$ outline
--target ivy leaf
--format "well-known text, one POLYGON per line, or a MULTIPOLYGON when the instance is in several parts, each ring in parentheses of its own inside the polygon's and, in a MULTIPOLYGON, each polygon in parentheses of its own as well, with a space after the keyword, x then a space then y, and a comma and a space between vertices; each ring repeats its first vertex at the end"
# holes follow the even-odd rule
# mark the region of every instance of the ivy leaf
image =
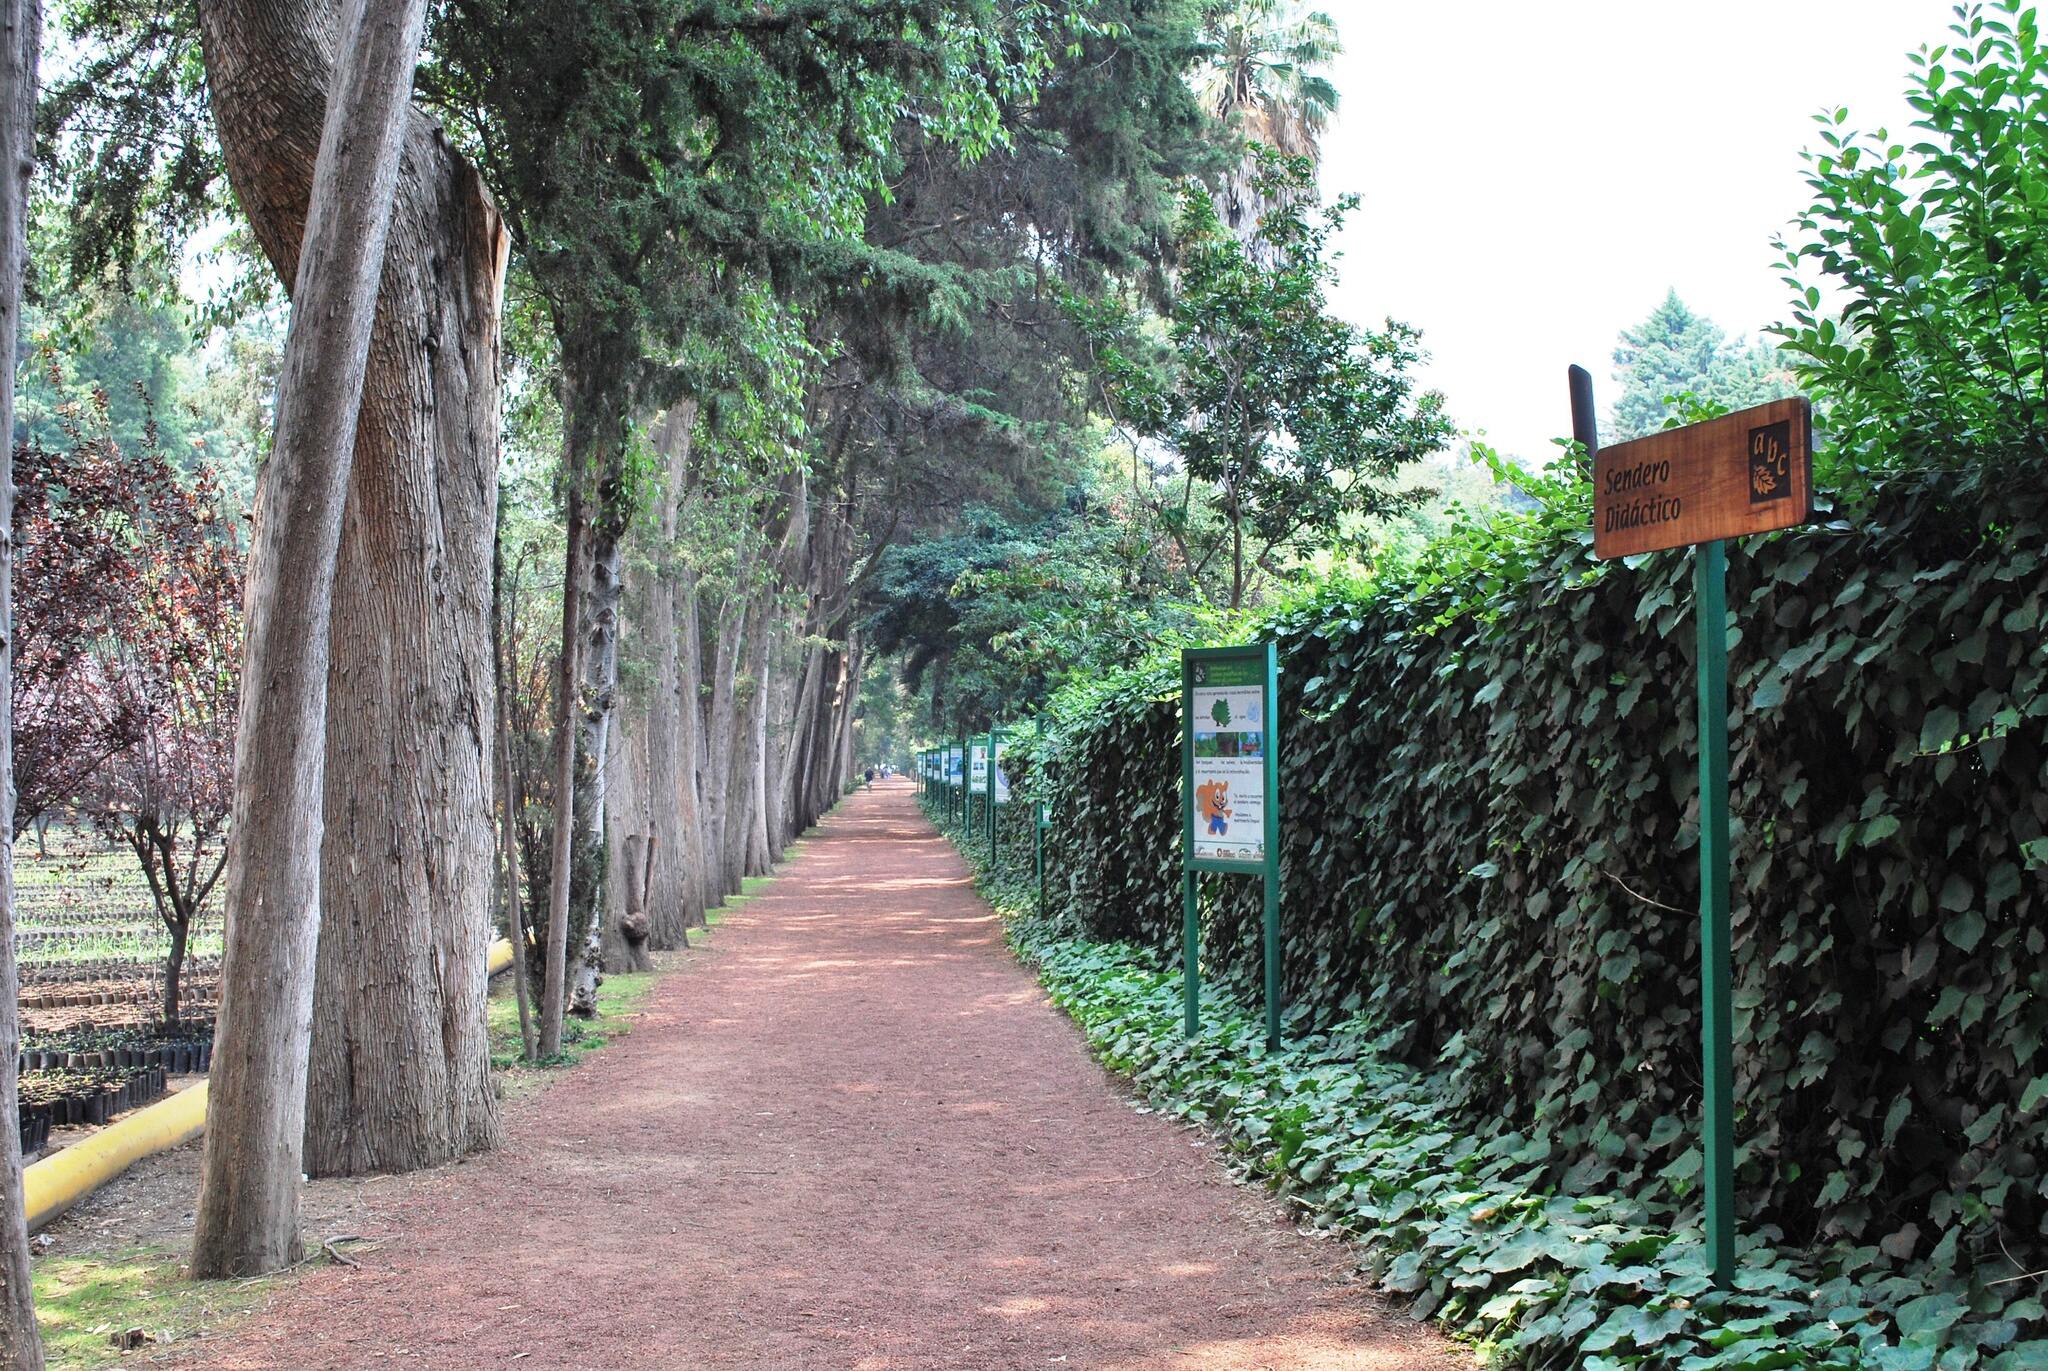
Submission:
POLYGON ((1959 1322, 1968 1312, 1967 1304, 1954 1293, 1942 1292, 1913 1299, 1900 1307, 1895 1317, 1901 1333, 1908 1338, 1916 1338, 1923 1334, 1944 1330, 1959 1322))
POLYGON ((1883 1125, 1881 1138, 1884 1146, 1889 1147, 1895 1140, 1901 1127, 1911 1111, 1911 1100, 1907 1095, 1900 1095, 1887 1112, 1883 1125))
POLYGON ((1929 713, 1922 724, 1919 740, 1919 750, 1924 753, 1939 752, 1957 740, 1960 730, 1959 716, 1954 708, 1942 707, 1929 713))
POLYGON ((1657 1119, 1650 1129, 1647 1145, 1654 1150, 1662 1150, 1683 1135, 1686 1126, 1685 1121, 1676 1116, 1666 1115, 1657 1119))
POLYGON ((1965 952, 1973 951, 1982 939, 1986 929, 1986 921, 1982 915, 1974 911, 1966 911, 1944 925, 1944 936, 1952 943, 1965 952))

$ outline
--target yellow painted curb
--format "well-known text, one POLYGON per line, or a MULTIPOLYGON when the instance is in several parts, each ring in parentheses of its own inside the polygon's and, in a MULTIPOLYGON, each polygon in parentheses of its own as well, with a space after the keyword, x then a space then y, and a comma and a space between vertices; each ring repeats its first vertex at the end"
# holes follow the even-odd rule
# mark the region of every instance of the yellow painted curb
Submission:
MULTIPOLYGON (((33 1232, 143 1158, 183 1144, 205 1131, 208 1085, 204 1081, 134 1113, 26 1168, 23 1173, 24 1205, 28 1229, 33 1232)), ((510 967, 514 953, 509 939, 500 939, 491 945, 486 963, 491 975, 510 967)))
POLYGON ((93 1135, 27 1167, 23 1174, 24 1204, 28 1227, 32 1232, 142 1158, 182 1144, 204 1132, 208 1086, 203 1082, 136 1112, 93 1135))

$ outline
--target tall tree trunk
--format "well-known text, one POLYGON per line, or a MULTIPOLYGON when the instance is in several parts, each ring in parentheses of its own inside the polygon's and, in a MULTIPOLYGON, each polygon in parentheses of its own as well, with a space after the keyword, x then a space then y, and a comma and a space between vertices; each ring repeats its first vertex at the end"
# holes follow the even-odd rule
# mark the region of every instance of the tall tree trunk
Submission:
POLYGON ((701 793, 705 802, 706 876, 707 898, 715 903, 738 891, 739 883, 729 856, 731 834, 735 828, 734 739, 740 695, 737 678, 739 655, 751 618, 751 599, 736 612, 729 610, 717 615, 712 624, 711 685, 706 717, 701 793))
POLYGON ((672 863, 683 868, 686 924, 690 927, 705 927, 707 909, 718 897, 711 885, 706 797, 702 786, 707 764, 702 691, 702 638, 696 573, 685 568, 679 575, 679 696, 682 752, 679 785, 684 846, 672 863))
POLYGON ((313 1026, 306 1168, 313 1175, 401 1172, 436 1165, 496 1144, 500 1131, 485 1018, 494 887, 493 841, 495 670, 489 624, 496 499, 499 296, 506 241, 497 215, 472 169, 450 162, 428 192, 441 200, 432 214, 395 219, 392 246, 404 268, 405 316, 423 320, 425 338, 380 332, 372 355, 415 387, 402 397, 376 385, 366 394, 365 421, 403 437, 398 448, 414 460, 359 473, 342 548, 343 575, 335 593, 323 881, 324 903, 313 1026))
POLYGON ((760 647, 756 655, 755 690, 751 704, 750 745, 752 753, 747 801, 749 813, 744 874, 754 876, 766 874, 773 866, 768 828, 769 814, 767 799, 770 784, 767 741, 767 719, 774 694, 769 646, 770 635, 764 621, 760 647))
MULTIPOLYGON (((629 843, 638 851, 651 827, 653 782, 649 757, 649 730, 654 707, 650 692, 628 691, 614 721, 610 780, 606 787, 607 813, 605 823, 607 854, 605 866, 605 907, 618 915, 607 919, 603 930, 602 965, 607 972, 624 969, 630 952, 624 930, 626 915, 634 908, 645 910, 644 891, 632 902, 635 864, 624 851, 629 843)), ((636 586, 629 605, 642 587, 636 586)))
POLYGON ((12 739, 12 594, 14 491, 12 473, 15 348, 20 335, 20 299, 27 263, 26 220, 33 159, 42 12, 38 0, 0 0, 0 341, 6 365, 0 367, 0 519, 0 1366, 10 1371, 39 1371, 45 1363, 36 1318, 23 1206, 18 1097, 19 1012, 12 871, 15 797, 12 739))
POLYGON ((583 637, 580 620, 589 519, 580 474, 572 470, 570 478, 554 757, 554 820, 549 908, 539 1053, 546 1060, 560 1055, 566 994, 571 892, 571 871, 577 785, 578 689, 582 674, 579 659, 583 637))
POLYGON ((652 671, 641 722, 643 771, 639 772, 647 829, 659 857, 648 873, 644 896, 649 925, 649 946, 656 949, 685 947, 696 900, 691 892, 691 844, 687 829, 694 820, 694 790, 690 748, 685 732, 695 715, 694 688, 685 695, 682 627, 677 609, 682 591, 677 538, 697 411, 696 402, 685 399, 653 425, 653 447, 663 460, 665 482, 656 511, 652 555, 637 574, 645 584, 641 630, 652 671))
POLYGON ((521 1032, 521 1060, 531 1061, 537 1051, 529 982, 530 960, 518 870, 518 788, 511 750, 511 730, 508 700, 513 690, 512 657, 518 607, 504 576, 501 518, 493 552, 493 664, 496 689, 494 719, 500 817, 499 853, 505 928, 513 949, 511 968, 521 1032))
POLYGON ((834 715, 839 763, 836 774, 831 778, 832 802, 836 803, 862 765, 856 754, 855 721, 858 709, 861 662, 861 652, 857 631, 849 631, 847 646, 842 651, 840 686, 836 694, 834 715))
MULTIPOLYGON (((810 827, 810 800, 811 778, 816 748, 816 725, 819 684, 823 671, 823 647, 813 644, 805 649, 803 670, 794 696, 781 803, 783 829, 791 837, 810 827)), ((806 623, 806 638, 815 636, 815 626, 806 623)))
POLYGON ((857 770, 857 759, 855 755, 855 721, 858 710, 861 651, 858 632, 849 633, 850 641, 842 671, 842 683, 836 709, 838 746, 837 751, 838 763, 833 781, 833 798, 835 803, 850 784, 857 770))
MULTIPOLYGON (((264 473, 248 579, 246 637, 227 890, 227 934, 192 1269, 200 1277, 242 1276, 281 1268, 299 1258, 298 1191, 303 1154, 314 957, 319 933, 330 626, 336 563, 414 70, 424 25, 424 0, 351 0, 326 108, 295 279, 293 318, 278 391, 277 431, 264 473)), ((255 75, 221 47, 219 24, 233 24, 232 4, 206 5, 209 74, 220 92, 255 75)))
MULTIPOLYGON (((408 116, 332 596, 321 902, 304 1165, 317 1172, 412 1169, 493 1144, 499 1133, 482 1011, 491 920, 489 575, 496 492, 499 303, 508 239, 477 173, 454 152, 432 120, 408 116)), ((317 147, 337 45, 332 5, 321 0, 208 0, 201 9, 214 113, 238 197, 267 256, 285 281, 296 278, 317 147)))
POLYGON ((620 941, 624 947, 619 964, 624 971, 641 972, 653 969, 646 945, 650 926, 646 910, 646 892, 649 878, 656 864, 659 842, 651 836, 633 832, 623 839, 619 866, 622 879, 621 903, 622 915, 619 921, 620 941))
POLYGON ((819 700, 816 710, 816 736, 812 773, 807 779, 810 822, 814 822, 833 806, 844 791, 840 772, 838 707, 844 691, 846 660, 843 646, 835 645, 827 650, 819 684, 819 700))
MULTIPOLYGON (((794 712, 795 686, 782 672, 776 672, 774 691, 763 720, 763 812, 768 864, 771 869, 783 860, 788 831, 784 803, 788 758, 787 731, 778 723, 794 712)), ((785 625, 778 636, 789 635, 789 627, 785 625)), ((778 656, 787 645, 778 643, 778 656)))
MULTIPOLYGON (((624 554, 629 512, 621 493, 599 500, 599 511, 591 521, 589 567, 580 623, 586 640, 580 655, 583 681, 577 764, 579 782, 571 863, 571 929, 580 934, 572 966, 568 1011, 582 1018, 594 1017, 597 1009, 596 992, 602 977, 607 929, 617 914, 610 895, 609 854, 606 841, 609 790, 616 764, 616 721, 619 705, 619 662, 624 554)), ((619 485, 607 475, 606 487, 619 485)))

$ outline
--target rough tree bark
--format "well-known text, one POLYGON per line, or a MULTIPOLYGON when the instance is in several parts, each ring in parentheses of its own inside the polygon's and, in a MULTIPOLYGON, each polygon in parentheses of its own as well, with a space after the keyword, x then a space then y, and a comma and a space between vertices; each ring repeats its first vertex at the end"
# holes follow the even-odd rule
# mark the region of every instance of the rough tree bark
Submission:
POLYGON ((622 843, 623 911, 618 925, 623 946, 623 969, 629 971, 645 971, 653 969, 647 946, 650 928, 646 900, 649 879, 655 867, 660 843, 653 836, 634 833, 626 836, 622 843))
POLYGON ((41 28, 40 0, 0 0, 0 340, 4 340, 5 366, 0 368, 0 489, 0 1365, 12 1371, 41 1371, 44 1361, 35 1310, 23 1207, 17 1076, 19 1036, 18 985, 12 871, 15 796, 11 716, 13 519, 12 444, 16 341, 20 338, 20 298, 27 263, 26 220, 33 156, 41 28))
POLYGON ((711 681, 704 723, 699 790, 704 802, 704 867, 708 901, 715 904, 738 891, 739 883, 728 857, 728 831, 734 827, 733 744, 739 697, 737 677, 739 654, 751 617, 751 596, 736 607, 729 599, 709 620, 711 681))
POLYGON ((655 512, 655 543, 651 564, 639 570, 645 621, 640 630, 649 648, 651 682, 637 726, 642 764, 637 773, 648 834, 662 855, 652 869, 645 894, 650 947, 661 949, 687 946, 687 929, 703 912, 692 869, 685 864, 695 861, 690 830, 696 823, 692 742, 685 734, 696 718, 694 674, 685 693, 686 666, 679 603, 683 589, 676 547, 698 405, 687 400, 671 409, 653 428, 653 446, 663 460, 665 481, 655 512))
POLYGON ((577 768, 580 786, 575 802, 570 925, 581 932, 573 957, 568 1012, 582 1018, 594 1017, 604 963, 605 936, 616 906, 607 898, 610 875, 606 839, 609 793, 614 771, 619 686, 620 612, 623 599, 624 544, 629 522, 623 500, 601 500, 589 534, 588 570, 579 623, 585 640, 578 654, 582 674, 581 711, 577 743, 577 768))
POLYGON ((511 750, 511 731, 508 698, 512 689, 511 662, 517 622, 517 604, 504 575, 502 525, 493 550, 493 663, 496 691, 494 715, 500 827, 498 841, 505 927, 513 950, 511 967, 521 1031, 521 1056, 526 1062, 535 1058, 536 1046, 529 981, 530 960, 518 870, 518 788, 511 750))
MULTIPOLYGON (((321 902, 305 1163, 315 1173, 414 1169, 494 1144, 499 1132, 482 1011, 491 923, 491 724, 490 565, 496 501, 499 300, 509 240, 479 177, 426 117, 408 111, 333 592, 321 902)), ((321 0, 209 0, 201 6, 212 105, 236 193, 268 258, 287 282, 296 278, 319 134, 337 50, 334 6, 321 0)))
POLYGON ((764 615, 753 658, 754 693, 750 703, 748 745, 751 752, 746 800, 748 819, 744 874, 748 876, 764 875, 771 869, 772 861, 768 831, 769 760, 767 742, 769 709, 775 694, 772 664, 775 635, 768 614, 764 615))
MULTIPOLYGON (((799 675, 791 711, 791 723, 785 753, 787 760, 780 803, 782 828, 792 836, 809 828, 808 805, 809 774, 814 747, 819 679, 823 668, 823 647, 815 643, 805 649, 803 670, 799 675)), ((816 637, 815 617, 807 615, 803 632, 808 640, 816 637)))
POLYGON ((703 658, 697 576, 686 568, 679 574, 678 602, 680 678, 679 693, 682 761, 680 782, 684 844, 676 863, 684 868, 686 902, 684 911, 688 927, 706 927, 706 910, 720 898, 711 875, 708 799, 703 790, 707 750, 704 726, 702 667, 703 658))
POLYGON ((556 729, 554 744, 554 818, 539 1053, 543 1060, 557 1058, 561 1050, 564 1017, 577 779, 578 689, 581 678, 579 657, 583 638, 580 619, 589 520, 578 472, 570 472, 560 657, 558 662, 556 729))
POLYGON ((765 639, 768 591, 756 590, 749 598, 738 635, 738 650, 734 655, 733 715, 728 732, 723 774, 722 819, 722 884, 728 894, 739 891, 748 872, 747 860, 752 834, 755 748, 753 744, 754 702, 762 686, 758 665, 763 654, 759 650, 765 639))
MULTIPOLYGON (((276 437, 263 477, 248 579, 246 635, 227 895, 227 935, 192 1264, 195 1277, 242 1276, 282 1268, 299 1258, 298 1189, 304 1146, 314 956, 319 931, 330 625, 334 579, 408 104, 424 22, 424 0, 350 0, 317 153, 293 295, 295 305, 279 387, 276 437)), ((249 72, 221 49, 219 26, 234 6, 206 5, 209 74, 224 91, 249 72)))

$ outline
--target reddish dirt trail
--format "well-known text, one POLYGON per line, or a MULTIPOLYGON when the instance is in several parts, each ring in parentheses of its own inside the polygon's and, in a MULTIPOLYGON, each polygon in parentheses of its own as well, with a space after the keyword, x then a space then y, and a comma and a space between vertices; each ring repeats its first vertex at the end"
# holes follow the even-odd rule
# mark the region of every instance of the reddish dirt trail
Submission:
POLYGON ((495 1156, 403 1182, 382 1197, 395 1220, 360 1269, 322 1268, 182 1365, 228 1368, 493 1367, 948 1370, 959 1368, 1270 1368, 1275 1371, 1458 1367, 1470 1362, 1449 1344, 1380 1307, 1347 1276, 1342 1249, 1297 1235, 1263 1199, 1228 1183, 1209 1148, 1166 1120, 1134 1111, 1004 947, 997 919, 972 891, 964 865, 915 810, 910 784, 898 782, 842 805, 777 881, 717 931, 710 948, 660 984, 637 1030, 510 1115, 510 1145, 495 1156))

